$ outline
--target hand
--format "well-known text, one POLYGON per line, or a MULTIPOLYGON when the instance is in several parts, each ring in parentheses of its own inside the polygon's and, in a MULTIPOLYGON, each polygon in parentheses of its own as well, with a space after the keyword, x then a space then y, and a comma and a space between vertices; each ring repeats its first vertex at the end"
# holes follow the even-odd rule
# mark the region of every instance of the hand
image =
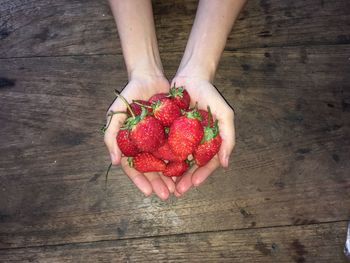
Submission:
MULTIPOLYGON (((169 197, 169 193, 174 193, 175 185, 171 178, 166 177, 161 174, 156 172, 146 173, 143 174, 128 166, 127 158, 122 156, 122 154, 117 144, 116 139, 117 134, 123 122, 126 118, 126 114, 115 114, 112 119, 105 133, 104 140, 110 154, 112 164, 115 165, 121 164, 123 170, 138 188, 147 196, 154 192, 163 200, 167 199, 169 197)), ((170 86, 168 80, 163 77, 145 76, 137 77, 132 78, 120 94, 129 102, 137 99, 146 100, 156 93, 168 92, 170 86)), ((121 99, 117 98, 113 103, 108 110, 108 113, 118 111, 126 111, 126 106, 121 99)), ((107 124, 111 117, 107 116, 107 124)))
POLYGON ((217 90, 207 79, 200 77, 189 77, 191 76, 186 74, 184 75, 179 75, 174 78, 172 82, 172 87, 176 82, 176 86, 184 86, 189 93, 191 98, 191 103, 192 107, 197 101, 199 109, 205 109, 210 106, 213 115, 218 121, 220 135, 222 138, 222 144, 219 153, 207 164, 205 166, 199 167, 195 165, 180 178, 176 182, 175 195, 178 197, 190 189, 192 185, 197 186, 203 182, 211 173, 221 165, 224 167, 228 167, 229 161, 229 157, 233 149, 235 142, 234 119, 234 112, 217 90))

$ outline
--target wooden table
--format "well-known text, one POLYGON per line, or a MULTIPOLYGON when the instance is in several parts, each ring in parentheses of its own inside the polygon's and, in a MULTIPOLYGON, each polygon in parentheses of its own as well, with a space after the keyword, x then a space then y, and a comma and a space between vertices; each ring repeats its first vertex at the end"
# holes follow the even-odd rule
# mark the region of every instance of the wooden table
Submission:
MULTIPOLYGON (((343 252, 347 222, 350 214, 350 1, 299 0, 293 1, 273 0, 249 1, 239 18, 228 40, 215 81, 216 86, 236 111, 237 144, 228 169, 219 169, 201 186, 192 190, 179 199, 172 197, 164 203, 154 196, 146 198, 138 191, 118 167, 113 168, 106 190, 104 176, 109 160, 99 129, 104 122, 105 111, 114 97, 113 90, 122 88, 127 78, 115 25, 107 1, 85 0, 0 0, 0 262, 288 262, 347 262, 343 252)), ((167 76, 172 77, 181 58, 194 17, 197 2, 181 0, 163 1, 154 1, 154 10, 160 49, 167 76)))

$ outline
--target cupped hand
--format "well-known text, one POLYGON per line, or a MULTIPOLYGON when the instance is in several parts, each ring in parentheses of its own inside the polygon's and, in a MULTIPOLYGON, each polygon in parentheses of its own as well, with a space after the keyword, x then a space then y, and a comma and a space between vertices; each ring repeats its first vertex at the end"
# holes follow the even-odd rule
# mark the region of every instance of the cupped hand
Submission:
MULTIPOLYGON (((124 157, 119 149, 116 141, 116 137, 121 126, 126 118, 126 114, 114 114, 111 120, 110 112, 126 111, 126 106, 120 98, 116 98, 110 107, 107 112, 107 123, 109 123, 107 130, 105 132, 104 140, 110 154, 112 164, 117 165, 121 164, 121 166, 124 171, 140 191, 144 193, 147 196, 153 192, 163 200, 167 199, 170 193, 174 192, 175 188, 175 185, 171 178, 165 177, 161 173, 153 172, 143 174, 130 167, 127 161, 127 157, 124 157)), ((130 104, 134 100, 148 100, 148 98, 157 93, 168 92, 170 87, 168 80, 164 77, 143 76, 143 77, 132 78, 122 91, 121 94, 130 104)))
POLYGON ((234 147, 235 143, 234 115, 234 111, 211 83, 206 79, 198 77, 193 77, 189 75, 182 76, 175 76, 172 82, 172 87, 175 83, 176 87, 184 86, 190 95, 191 99, 191 103, 192 107, 198 101, 198 109, 207 109, 207 106, 210 106, 212 114, 218 121, 220 135, 222 138, 222 144, 218 154, 210 161, 205 165, 201 167, 195 165, 190 169, 180 178, 176 182, 175 196, 179 197, 193 186, 197 186, 203 182, 211 173, 221 165, 224 167, 228 167, 230 155, 234 147))

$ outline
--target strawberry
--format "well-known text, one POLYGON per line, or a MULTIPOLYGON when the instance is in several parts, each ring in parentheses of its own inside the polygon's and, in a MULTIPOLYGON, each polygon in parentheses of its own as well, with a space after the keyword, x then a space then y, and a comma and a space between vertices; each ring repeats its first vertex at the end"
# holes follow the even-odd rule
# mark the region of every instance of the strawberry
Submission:
POLYGON ((219 134, 218 135, 208 141, 206 141, 202 144, 199 145, 194 152, 193 156, 194 156, 195 161, 198 166, 202 166, 208 163, 219 151, 222 142, 222 138, 219 134))
MULTIPOLYGON (((131 108, 135 115, 140 115, 142 111, 142 107, 141 105, 147 106, 151 106, 151 103, 147 101, 141 100, 133 100, 133 101, 130 105, 131 108)), ((152 109, 151 108, 147 108, 148 112, 151 113, 152 113, 152 109)), ((127 112, 130 115, 128 116, 132 115, 130 111, 128 109, 127 112)))
MULTIPOLYGON (((203 127, 207 126, 208 122, 208 112, 204 110, 200 109, 198 111, 200 114, 202 119, 201 123, 203 127)), ((210 122, 210 127, 214 127, 213 126, 214 121, 211 115, 210 122)))
POLYGON ((133 158, 128 159, 130 167, 134 168, 138 171, 143 173, 146 172, 156 172, 156 171, 160 172, 165 170, 166 168, 166 163, 163 161, 155 157, 150 153, 139 153, 133 158))
POLYGON ((174 154, 170 148, 169 144, 166 140, 166 142, 154 152, 153 153, 154 156, 160 159, 171 161, 181 161, 181 158, 174 154))
POLYGON ((162 99, 152 103, 152 105, 154 116, 157 119, 161 122, 163 126, 170 126, 175 119, 181 116, 181 112, 180 109, 171 99, 167 98, 162 99))
POLYGON ((135 144, 131 141, 130 137, 129 130, 125 129, 126 130, 119 130, 117 137, 117 141, 119 148, 124 155, 128 157, 133 156, 134 156, 139 153, 139 151, 135 144))
POLYGON ((148 99, 148 102, 152 103, 167 97, 169 95, 166 93, 159 93, 157 94, 156 94, 152 96, 148 99))
MULTIPOLYGON (((204 136, 202 141, 200 145, 197 146, 193 154, 194 159, 196 163, 198 166, 202 166, 208 163, 219 151, 222 141, 222 139, 219 133, 218 122, 216 119, 212 127, 211 128, 209 122, 204 128, 204 136)), ((208 119, 211 119, 211 114, 209 106, 208 109, 208 119)))
POLYGON ((159 148, 165 141, 165 133, 162 125, 159 120, 151 116, 147 116, 147 111, 143 106, 142 109, 141 115, 134 115, 134 114, 129 106, 129 109, 133 115, 126 120, 123 125, 122 129, 126 129, 130 130, 130 136, 131 141, 135 144, 138 149, 143 152, 152 152, 159 148))
POLYGON ((170 96, 174 102, 180 109, 186 110, 189 108, 190 102, 190 97, 188 93, 184 88, 185 87, 175 87, 175 84, 174 87, 171 88, 169 92, 170 96))
POLYGON ((166 166, 165 170, 163 171, 163 175, 169 177, 174 177, 172 176, 178 177, 183 175, 186 171, 188 167, 188 164, 184 161, 178 161, 176 162, 169 162, 166 166))
POLYGON ((134 142, 138 149, 144 152, 153 152, 163 144, 165 140, 165 135, 163 127, 161 123, 155 118, 151 116, 147 116, 139 122, 131 129, 130 136, 131 140, 134 142))
POLYGON ((174 121, 170 127, 168 138, 168 142, 170 147, 174 154, 178 155, 181 160, 185 160, 189 154, 193 152, 202 139, 204 131, 199 119, 200 119, 200 115, 196 109, 185 113, 185 115, 178 118, 174 121))

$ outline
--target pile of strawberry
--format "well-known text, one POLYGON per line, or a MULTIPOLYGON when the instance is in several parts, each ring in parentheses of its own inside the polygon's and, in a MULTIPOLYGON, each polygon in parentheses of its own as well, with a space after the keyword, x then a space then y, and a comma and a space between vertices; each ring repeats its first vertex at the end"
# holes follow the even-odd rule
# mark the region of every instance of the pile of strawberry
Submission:
POLYGON ((194 161, 198 166, 202 166, 209 162, 219 150, 222 140, 219 134, 219 130, 217 120, 214 121, 209 106, 207 110, 198 110, 197 107, 189 108, 191 99, 187 91, 182 87, 172 87, 169 93, 162 93, 153 95, 148 101, 141 100, 137 100, 129 104, 121 97, 127 105, 128 109, 128 116, 117 135, 117 143, 123 155, 127 156, 130 166, 141 172, 162 172, 165 176, 172 177, 182 176, 194 161))

